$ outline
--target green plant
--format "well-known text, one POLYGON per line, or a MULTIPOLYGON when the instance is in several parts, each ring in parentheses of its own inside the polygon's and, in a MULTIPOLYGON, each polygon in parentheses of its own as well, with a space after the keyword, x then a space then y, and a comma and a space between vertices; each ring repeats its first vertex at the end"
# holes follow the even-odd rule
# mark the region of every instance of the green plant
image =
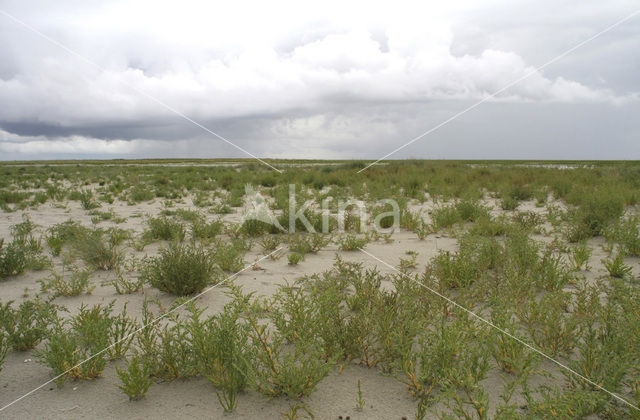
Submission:
POLYGON ((444 228, 448 228, 462 221, 460 214, 454 205, 447 206, 439 207, 435 208, 431 213, 431 217, 434 231, 440 230, 444 228))
POLYGON ((2 368, 9 348, 8 341, 6 337, 5 332, 0 330, 0 373, 2 370, 2 368))
POLYGON ((0 280, 4 279, 11 276, 22 274, 27 268, 27 254, 24 248, 20 246, 20 244, 15 241, 11 242, 5 248, 4 243, 4 238, 0 242, 0 280))
POLYGON ((513 216, 513 221, 523 229, 528 230, 534 229, 542 223, 543 219, 541 215, 537 213, 532 211, 523 212, 517 211, 513 216))
POLYGON ((48 334, 48 338, 43 349, 35 353, 39 361, 53 369, 57 385, 61 386, 69 379, 78 380, 95 378, 100 376, 106 365, 107 361, 104 351, 109 345, 109 339, 112 320, 110 316, 111 305, 104 307, 97 305, 89 309, 82 304, 77 315, 66 321, 57 319, 48 334))
POLYGON ((127 315, 127 304, 125 303, 123 310, 120 314, 111 318, 110 333, 109 333, 111 345, 108 348, 109 359, 114 360, 124 357, 129 349, 134 338, 134 334, 137 329, 137 323, 127 315))
POLYGON ((169 293, 180 296, 184 296, 199 292, 212 282, 216 269, 212 257, 204 248, 195 245, 178 243, 173 242, 167 247, 160 250, 160 256, 149 259, 141 270, 141 278, 160 290, 169 293))
POLYGON ((516 210, 519 205, 520 204, 518 200, 510 196, 506 196, 508 197, 503 197, 501 201, 501 208, 506 211, 511 211, 516 210))
POLYGON ((400 260, 399 267, 400 271, 401 271, 405 272, 409 270, 417 267, 417 253, 414 253, 410 254, 409 258, 401 258, 400 260))
POLYGON ((428 412, 429 402, 430 401, 426 398, 420 398, 418 404, 415 417, 415 420, 423 420, 425 419, 428 412))
POLYGON ((583 266, 585 270, 589 270, 588 262, 591 256, 591 250, 585 242, 581 244, 573 247, 569 256, 569 260, 574 270, 579 271, 583 266))
POLYGON ((261 247, 264 252, 270 252, 275 250, 279 247, 282 242, 282 237, 279 235, 272 234, 268 235, 264 235, 259 242, 261 247))
POLYGON ((187 327, 190 333, 192 344, 199 373, 205 375, 209 380, 221 393, 217 393, 218 399, 225 412, 232 411, 237 407, 237 394, 246 388, 248 381, 248 363, 250 363, 250 356, 248 348, 248 341, 249 325, 240 318, 238 306, 232 303, 225 306, 222 312, 203 321, 200 318, 202 310, 195 309, 195 305, 190 305, 189 309, 191 316, 187 327))
POLYGON ((12 307, 12 300, 0 306, 0 326, 6 335, 6 343, 17 351, 25 351, 33 348, 44 339, 48 328, 56 313, 56 307, 50 303, 46 302, 38 299, 24 301, 16 308, 12 307))
POLYGON ((472 400, 474 408, 482 410, 485 402, 478 393, 478 382, 485 378, 489 367, 487 354, 484 349, 484 342, 486 338, 486 331, 477 327, 471 321, 460 314, 460 316, 450 321, 442 316, 437 320, 433 331, 427 331, 420 342, 420 347, 417 352, 409 354, 402 362, 403 379, 413 396, 428 401, 433 401, 433 393, 439 389, 451 396, 459 397, 458 391, 472 400), (459 342, 468 343, 463 352, 459 350, 459 342))
POLYGON ((250 301, 252 295, 244 296, 239 289, 231 288, 238 309, 246 319, 249 326, 249 359, 253 362, 248 364, 250 383, 257 390, 267 396, 276 396, 285 395, 292 398, 299 398, 310 394, 320 380, 326 376, 333 367, 333 361, 323 359, 323 347, 320 342, 306 335, 292 343, 292 348, 285 348, 283 332, 278 330, 272 331, 261 321, 255 304, 250 301))
POLYGON ((117 387, 124 392, 128 396, 130 401, 136 401, 141 399, 144 397, 152 383, 149 373, 146 367, 139 357, 135 356, 129 360, 126 370, 116 367, 117 374, 122 383, 122 384, 117 387))
POLYGON ((71 220, 54 225, 47 230, 47 235, 45 239, 51 250, 52 255, 56 256, 60 255, 63 245, 68 242, 81 233, 84 228, 79 225, 78 223, 71 220))
POLYGON ((79 198, 83 209, 86 210, 91 210, 100 207, 100 204, 96 202, 93 198, 93 194, 90 190, 85 190, 80 193, 80 197, 79 198))
POLYGON ((167 317, 171 322, 159 327, 150 329, 150 334, 154 336, 155 347, 145 356, 145 360, 149 367, 152 375, 157 378, 168 380, 191 377, 197 374, 197 363, 194 358, 195 353, 192 345, 189 339, 189 332, 188 325, 177 315, 171 314, 167 317))
POLYGON ((375 222, 377 219, 377 226, 382 229, 389 229, 393 227, 396 222, 393 211, 393 206, 387 202, 386 204, 378 205, 372 208, 372 218, 375 222))
POLYGON ((577 242, 595 236, 602 235, 610 225, 618 220, 624 211, 624 204, 620 197, 604 191, 595 191, 591 193, 582 195, 580 199, 578 208, 571 211, 569 225, 567 231, 567 239, 571 242, 577 242))
POLYGON ((196 219, 191 226, 191 231, 193 239, 198 239, 202 240, 205 239, 210 240, 214 238, 218 235, 223 231, 223 223, 219 220, 215 220, 208 222, 198 219, 196 219))
POLYGON ((241 239, 235 239, 229 243, 218 240, 213 245, 212 256, 213 260, 223 271, 235 273, 243 269, 245 264, 244 255, 248 247, 247 243, 241 239))
POLYGON ((418 225, 413 231, 417 235, 420 240, 424 240, 428 235, 428 234, 432 233, 432 227, 423 221, 420 221, 418 225))
POLYGON ((285 413, 281 413, 282 418, 285 420, 294 420, 305 419, 305 418, 313 420, 315 418, 313 414, 310 410, 306 405, 300 403, 296 403, 290 407, 289 411, 285 413))
POLYGON ((331 238, 321 233, 302 234, 294 234, 289 237, 289 248, 292 252, 304 255, 308 253, 316 253, 330 242, 331 238))
POLYGON ((31 233, 35 226, 27 216, 21 223, 11 226, 11 230, 13 237, 12 241, 5 246, 5 240, 0 238, 0 280, 10 276, 20 275, 28 269, 42 270, 50 265, 50 261, 41 255, 42 251, 41 240, 34 237, 31 233))
POLYGON ((130 189, 128 196, 128 200, 131 202, 136 203, 138 202, 152 200, 155 196, 154 192, 146 188, 143 184, 139 184, 130 189))
POLYGON ((478 267, 475 263, 475 259, 472 251, 467 248, 461 248, 460 252, 454 253, 447 251, 440 251, 427 268, 427 272, 434 275, 443 286, 450 288, 456 288, 467 287, 479 277, 480 271, 478 267))
POLYGON ((608 272, 611 277, 619 278, 623 278, 631 274, 632 270, 630 266, 626 265, 624 262, 625 253, 619 252, 615 258, 603 260, 604 265, 608 272))
POLYGON ((627 255, 640 256, 640 218, 636 216, 632 217, 628 217, 623 219, 610 230, 607 234, 608 239, 618 242, 623 250, 627 255))
POLYGON ((90 221, 94 224, 97 224, 103 221, 108 220, 112 220, 117 223, 120 223, 124 221, 116 216, 114 211, 111 209, 108 211, 102 211, 94 210, 89 213, 93 216, 90 221))
POLYGON ((369 241, 367 237, 358 238, 355 234, 348 234, 338 239, 339 248, 344 251, 349 251, 358 250, 364 248, 369 241))
POLYGON ((525 325, 534 343, 552 357, 562 354, 569 355, 573 350, 579 337, 579 324, 577 319, 565 313, 567 294, 561 291, 543 295, 539 300, 532 299, 516 308, 516 314, 525 325))
POLYGON ((115 289, 117 294, 129 294, 134 293, 142 289, 144 284, 144 280, 141 276, 134 279, 127 279, 122 273, 121 269, 117 267, 116 272, 116 276, 112 283, 115 289))
POLYGON ((471 200, 459 200, 455 205, 455 209, 459 215, 461 220, 467 222, 473 222, 478 220, 489 216, 488 210, 482 205, 479 202, 471 200))
POLYGON ((23 221, 14 225, 10 227, 11 232, 14 237, 22 238, 26 238, 36 227, 36 226, 28 216, 29 215, 23 215, 23 221))
POLYGON ((366 403, 363 397, 360 380, 358 378, 357 389, 356 408, 360 411, 362 411, 366 403))
POLYGON ((295 253, 290 253, 288 256, 288 261, 289 265, 296 265, 304 259, 304 256, 301 254, 294 252, 295 253))
POLYGON ((164 217, 150 218, 146 220, 148 227, 144 232, 142 236, 145 241, 162 240, 177 240, 179 241, 184 240, 186 233, 183 224, 175 220, 164 217))
POLYGON ((91 286, 89 282, 90 271, 86 270, 80 270, 76 267, 72 265, 70 276, 66 276, 66 267, 64 264, 62 274, 58 274, 55 270, 51 270, 51 275, 46 279, 40 280, 41 290, 43 292, 53 291, 54 296, 76 296, 82 293, 91 293, 95 286, 91 286))
MULTIPOLYGON (((489 343, 492 355, 497 364, 501 370, 509 374, 520 375, 536 366, 538 360, 535 354, 530 351, 521 343, 501 332, 496 330, 492 334, 491 339, 489 343)), ((513 336, 520 337, 520 332, 512 312, 507 305, 500 304, 493 306, 491 314, 491 321, 494 325, 513 336)))
POLYGON ((471 225, 468 232, 472 235, 493 237, 507 234, 513 229, 513 225, 509 223, 506 217, 503 215, 495 218, 491 217, 483 217, 479 219, 471 225))
POLYGON ((111 270, 119 263, 122 257, 117 247, 123 240, 122 231, 112 231, 107 234, 108 238, 105 238, 105 232, 101 230, 88 231, 88 230, 74 238, 73 243, 74 249, 87 264, 93 267, 103 270, 111 270))
POLYGON ((271 231, 273 227, 272 224, 256 219, 245 219, 240 228, 241 232, 251 237, 256 237, 261 236, 271 231))

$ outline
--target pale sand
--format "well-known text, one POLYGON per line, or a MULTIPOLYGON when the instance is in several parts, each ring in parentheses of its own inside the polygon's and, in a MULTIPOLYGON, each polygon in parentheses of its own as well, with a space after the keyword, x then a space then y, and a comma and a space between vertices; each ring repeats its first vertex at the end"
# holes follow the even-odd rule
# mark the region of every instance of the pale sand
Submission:
MULTIPOLYGON (((285 398, 268 399, 254 391, 247 391, 240 396, 237 409, 233 413, 224 414, 212 387, 206 379, 200 378, 153 384, 144 400, 132 402, 115 386, 119 383, 114 367, 122 361, 108 364, 101 378, 92 381, 69 382, 59 389, 52 383, 0 413, 1 418, 170 418, 186 417, 243 419, 278 418, 296 402, 285 398)), ((391 377, 381 375, 375 370, 349 364, 341 373, 336 369, 319 384, 315 392, 303 401, 318 419, 337 419, 339 415, 353 419, 389 419, 414 418, 417 405, 401 382, 391 377), (363 411, 356 410, 357 384, 360 379, 366 405, 363 411)), ((279 285, 305 275, 324 271, 331 267, 337 252, 346 260, 362 262, 365 267, 377 267, 380 271, 388 273, 393 271, 361 252, 341 252, 334 243, 315 254, 310 254, 297 266, 288 265, 286 256, 274 261, 267 258, 259 263, 260 270, 249 269, 233 280, 245 290, 267 295, 274 293, 279 285)), ((422 271, 425 265, 440 249, 454 251, 458 242, 445 233, 431 234, 422 242, 411 232, 398 232, 393 235, 394 242, 390 244, 378 242, 368 244, 366 250, 389 264, 397 265, 409 250, 418 252, 418 272, 422 271)), ((50 379, 52 373, 48 367, 36 362, 30 351, 21 353, 10 351, 0 377, 0 407, 10 402, 50 379)), ((66 306, 73 314, 81 304, 108 303, 116 299, 115 309, 119 311, 127 303, 128 314, 139 318, 144 297, 158 298, 166 308, 175 299, 150 287, 132 295, 117 295, 112 285, 102 284, 114 278, 114 272, 95 271, 90 280, 96 287, 91 294, 68 298, 57 298, 55 302, 66 306)), ((66 210, 48 203, 35 210, 25 211, 43 233, 50 226, 70 219, 79 221, 86 226, 92 226, 91 217, 77 202, 65 202, 66 210)), ((99 223, 100 227, 115 226, 141 232, 144 228, 144 218, 132 215, 158 215, 163 208, 161 200, 131 206, 118 201, 112 205, 104 205, 100 210, 112 208, 118 216, 128 219, 118 226, 110 221, 99 223)), ((41 293, 38 280, 48 277, 49 271, 29 273, 0 282, 0 298, 2 302, 24 300, 25 287, 30 299, 41 293)), ((607 255, 602 248, 602 239, 592 239, 589 244, 593 249, 590 271, 583 274, 592 282, 606 273, 600 259, 607 255)), ((198 305, 210 313, 218 312, 228 300, 222 288, 216 288, 198 299, 198 305)), ((503 382, 497 369, 492 369, 483 383, 494 405, 499 402, 503 382)), ((0 213, 0 238, 10 238, 10 226, 22 221, 22 212, 0 213)), ((127 255, 143 256, 156 254, 160 244, 151 244, 139 253, 127 247, 127 255)), ((245 257, 247 264, 262 257, 259 245, 255 245, 245 257)), ((435 204, 429 202, 422 204, 412 204, 412 210, 424 210, 425 220, 429 221, 428 212, 435 204)), ((519 211, 545 212, 545 208, 538 208, 530 201, 520 206, 519 211)), ((495 200, 489 199, 485 202, 493 208, 492 213, 502 213, 495 200)), ((176 204, 174 208, 197 208, 186 198, 185 203, 176 204)), ((225 215, 224 220, 239 221, 240 214, 225 215)), ((535 240, 552 241, 552 236, 534 235, 535 240)), ((634 260, 627 261, 637 273, 639 263, 634 260)), ((61 269, 60 258, 54 258, 55 269, 61 269)), ((549 362, 540 366, 555 371, 549 362)), ((549 232, 552 226, 544 225, 549 232)))

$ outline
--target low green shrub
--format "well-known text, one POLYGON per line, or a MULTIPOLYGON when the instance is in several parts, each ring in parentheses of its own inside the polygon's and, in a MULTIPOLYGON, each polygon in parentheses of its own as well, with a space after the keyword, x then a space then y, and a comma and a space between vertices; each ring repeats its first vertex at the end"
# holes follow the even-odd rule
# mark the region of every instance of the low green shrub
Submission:
POLYGON ((148 227, 143 234, 143 239, 147 241, 160 240, 177 240, 181 241, 184 240, 186 233, 183 224, 173 219, 162 216, 163 217, 151 218, 146 220, 148 227))
POLYGON ((269 223, 256 219, 247 219, 241 224, 240 231, 250 237, 258 237, 272 231, 273 225, 269 223))
POLYGON ((585 242, 575 246, 573 246, 569 255, 569 260, 572 266, 573 270, 579 271, 584 267, 585 270, 589 270, 589 266, 588 263, 591 256, 591 250, 585 242))
POLYGON ((13 237, 12 241, 5 245, 5 239, 0 239, 0 280, 12 276, 20 275, 29 269, 40 270, 50 266, 50 262, 46 257, 42 255, 42 250, 41 239, 33 237, 32 232, 35 226, 27 216, 22 223, 11 226, 11 232, 13 237))
POLYGON ((259 242, 261 247, 264 252, 270 252, 276 250, 280 245, 283 241, 283 237, 281 235, 269 234, 270 235, 265 235, 261 238, 259 242))
POLYGON ((99 203, 94 200, 93 194, 90 190, 85 190, 80 193, 79 199, 81 203, 82 208, 85 210, 91 210, 100 207, 100 203, 99 203))
MULTIPOLYGON (((485 352, 486 330, 477 328, 472 321, 461 314, 453 320, 448 320, 441 316, 436 322, 434 330, 427 330, 419 343, 419 350, 410 354, 403 364, 404 380, 413 396, 428 401, 432 401, 437 390, 446 393, 457 391, 468 397, 475 396, 483 396, 476 394, 483 389, 478 387, 478 383, 485 378, 489 368, 488 352, 485 352), (466 342, 465 351, 459 351, 459 342, 466 342)), ((486 395, 485 398, 471 398, 467 403, 476 410, 486 410, 486 395)))
POLYGON ((10 227, 11 233, 14 237, 19 238, 26 238, 32 233, 36 226, 27 215, 23 215, 23 221, 14 225, 10 227))
POLYGON ((296 265, 304 259, 304 255, 294 252, 288 255, 288 261, 289 265, 296 265))
POLYGON ((625 264, 624 261, 625 253, 619 252, 614 258, 610 258, 603 261, 604 265, 608 272, 611 277, 619 278, 623 278, 631 274, 632 270, 631 267, 625 264))
POLYGON ((219 220, 214 220, 210 222, 207 222, 203 220, 195 220, 191 226, 191 234, 194 239, 205 240, 210 240, 214 238, 222 232, 224 227, 223 222, 219 220))
POLYGON ((144 278, 138 277, 133 279, 129 279, 124 276, 118 267, 116 270, 116 276, 112 283, 115 289, 117 294, 129 294, 134 293, 142 289, 144 282, 144 278))
POLYGON ((620 220, 620 222, 607 232, 607 239, 617 242, 625 253, 632 256, 640 256, 640 218, 636 216, 634 217, 628 217, 620 220))
POLYGON ((28 258, 26 250, 18 242, 14 241, 5 246, 4 243, 4 238, 0 242, 0 280, 13 276, 21 274, 28 268, 28 258))
POLYGON ((378 218, 378 227, 384 229, 389 229, 393 227, 395 222, 397 222, 392 214, 390 214, 394 211, 392 204, 384 204, 373 207, 371 214, 373 222, 378 218))
POLYGON ((225 306, 222 312, 210 317, 205 320, 201 320, 202 310, 197 310, 193 304, 189 308, 191 315, 187 325, 190 336, 199 373, 203 375, 221 392, 216 395, 225 412, 233 411, 237 405, 237 395, 247 387, 249 379, 249 363, 251 363, 251 356, 248 343, 249 327, 248 323, 240 318, 241 313, 238 309, 238 305, 232 303, 225 306))
POLYGON ((189 338, 189 330, 183 321, 178 316, 170 315, 170 323, 154 328, 151 333, 157 336, 157 343, 152 354, 152 358, 146 357, 145 362, 149 368, 152 376, 164 380, 182 379, 192 377, 198 373, 194 350, 189 338))
POLYGON ((82 234, 76 235, 72 241, 73 248, 88 265, 101 270, 110 270, 117 266, 121 260, 122 256, 118 249, 118 245, 124 240, 127 235, 125 231, 117 230, 113 229, 107 232, 99 229, 94 230, 85 230, 82 234))
POLYGON ((127 198, 129 202, 136 203, 144 201, 148 201, 154 199, 156 195, 153 191, 147 188, 143 184, 139 184, 130 189, 127 198))
POLYGON ((517 306, 515 310, 518 317, 524 324, 534 343, 552 357, 571 354, 579 338, 579 324, 577 319, 565 313, 568 296, 565 292, 559 291, 543 295, 540 300, 532 299, 525 304, 517 306))
POLYGON ((304 255, 308 253, 316 253, 321 249, 330 243, 331 239, 329 236, 316 232, 317 233, 305 234, 294 234, 289 236, 289 248, 292 252, 304 255))
POLYGON ((489 213, 486 207, 485 207, 477 201, 469 200, 460 200, 455 204, 455 208, 459 215, 461 220, 465 222, 472 222, 476 221, 480 219, 489 217, 489 213))
POLYGON ((216 241, 213 245, 212 256, 213 260, 221 270, 233 273, 237 272, 243 269, 245 264, 244 259, 244 255, 246 252, 249 244, 241 239, 235 239, 230 242, 224 242, 220 240, 216 241))
POLYGON ((245 318, 249 328, 249 359, 251 363, 247 364, 249 375, 249 384, 263 394, 271 397, 286 396, 293 398, 308 396, 335 365, 333 361, 324 359, 324 347, 320 341, 303 331, 298 331, 300 338, 291 343, 291 346, 285 346, 285 331, 271 330, 260 318, 260 314, 257 309, 258 305, 251 302, 251 295, 246 296, 241 293, 239 289, 232 289, 237 307, 245 318))
MULTIPOLYGON (((194 223, 204 221, 203 215, 198 211, 187 209, 176 209, 175 214, 183 220, 189 222, 194 223)), ((164 214, 167 211, 163 211, 164 214)))
POLYGON ((344 251, 349 251, 358 250, 364 248, 368 244, 369 240, 366 236, 360 238, 353 234, 348 234, 339 238, 338 241, 339 248, 344 251))
POLYGON ((605 234, 607 228, 616 222, 622 216, 624 209, 624 201, 621 197, 608 192, 600 191, 595 191, 581 196, 578 207, 569 213, 569 223, 566 234, 567 238, 570 242, 578 242, 596 236, 605 234))
POLYGON ((80 224, 69 219, 68 221, 56 224, 48 229, 45 239, 51 251, 52 255, 59 256, 61 252, 63 245, 69 242, 80 234, 84 228, 80 226, 80 224))
POLYGON ((118 388, 129 397, 129 401, 136 401, 142 399, 146 394, 152 383, 149 371, 139 357, 133 356, 129 361, 126 370, 116 367, 117 374, 122 383, 118 388))
POLYGON ((438 255, 432 260, 427 270, 427 273, 434 275, 442 285, 448 288, 459 288, 468 286, 480 277, 481 271, 477 261, 477 256, 470 248, 463 248, 458 252, 454 254, 449 251, 440 251, 438 255))
POLYGON ((508 234, 513 228, 512 224, 504 216, 500 216, 495 218, 488 216, 490 217, 482 217, 470 226, 468 231, 471 235, 478 236, 502 236, 508 234))
POLYGON ((437 231, 444 228, 448 228, 462 221, 460 214, 454 206, 452 205, 448 206, 438 207, 432 210, 431 214, 432 224, 435 230, 437 231))
POLYGON ((128 316, 127 311, 127 304, 125 303, 123 310, 120 314, 111 317, 110 332, 110 345, 107 350, 108 355, 111 360, 119 359, 125 357, 131 345, 134 338, 134 333, 137 329, 138 325, 136 321, 128 316))
POLYGON ((535 212, 531 211, 521 212, 520 211, 515 213, 512 217, 515 224, 516 224, 521 228, 525 230, 532 230, 538 227, 543 221, 543 216, 535 212))
MULTIPOLYGON (((536 366, 540 362, 536 355, 519 342, 499 331, 494 330, 488 342, 493 357, 496 363, 501 370, 509 374, 520 375, 536 366)), ((518 337, 522 336, 514 315, 507 305, 503 304, 499 304, 492 307, 491 316, 491 321, 494 325, 513 336, 518 337)))
POLYGON ((212 282, 216 269, 213 258, 204 248, 189 244, 175 243, 171 242, 168 247, 161 249, 159 257, 150 258, 142 268, 141 277, 148 283, 162 291, 176 295, 184 296, 199 292, 212 282))
POLYGON ((509 211, 511 211, 516 210, 519 205, 520 204, 518 200, 512 197, 508 196, 502 198, 500 203, 501 205, 502 210, 509 211))
POLYGON ((48 278, 39 281, 41 287, 41 291, 45 293, 52 291, 54 296, 77 296, 83 293, 91 293, 95 286, 90 285, 89 278, 91 272, 88 270, 80 270, 73 265, 70 269, 70 274, 67 276, 67 267, 63 265, 63 270, 60 274, 53 270, 48 278))
POLYGON ((104 307, 99 305, 89 308, 83 305, 79 308, 79 313, 68 320, 57 319, 49 333, 43 349, 35 353, 39 361, 52 369, 58 386, 62 386, 67 380, 74 380, 93 379, 100 376, 107 363, 106 353, 99 353, 109 346, 110 332, 112 321, 110 316, 111 305, 104 307))
POLYGON ((533 197, 533 193, 530 187, 525 185, 515 185, 510 188, 507 193, 507 197, 511 198, 518 201, 522 201, 529 200, 533 197))
POLYGON ((56 312, 56 307, 50 303, 38 299, 32 300, 28 300, 23 302, 15 308, 12 305, 12 300, 0 306, 0 326, 6 335, 6 340, 8 345, 17 351, 23 351, 32 349, 44 339, 48 328, 55 316, 56 312))

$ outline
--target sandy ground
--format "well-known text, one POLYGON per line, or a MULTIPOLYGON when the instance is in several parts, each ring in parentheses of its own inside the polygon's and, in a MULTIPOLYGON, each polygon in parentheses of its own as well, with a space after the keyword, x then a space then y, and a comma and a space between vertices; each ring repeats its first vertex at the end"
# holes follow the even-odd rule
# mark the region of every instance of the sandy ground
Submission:
MULTIPOLYGON (((224 415, 212 386, 203 378, 155 383, 142 401, 131 402, 116 386, 119 382, 115 372, 116 363, 109 363, 101 378, 92 381, 69 382, 60 388, 51 383, 0 413, 0 417, 9 419, 28 418, 174 418, 183 417, 239 419, 278 418, 296 401, 283 398, 267 399, 253 390, 241 394, 236 412, 224 415)), ((374 369, 348 365, 341 373, 337 369, 320 383, 316 391, 303 401, 318 419, 336 419, 340 416, 356 419, 389 419, 414 418, 417 405, 401 382, 392 377, 381 375, 374 369), (362 411, 356 410, 357 386, 359 379, 366 404, 362 411)), ((388 268, 361 252, 341 252, 334 243, 315 254, 310 254, 297 266, 288 265, 286 256, 276 260, 265 259, 259 263, 259 269, 249 269, 233 280, 247 291, 265 295, 273 294, 279 285, 304 275, 323 271, 331 267, 337 252, 346 260, 362 262, 365 267, 376 267, 383 272, 391 272, 388 268)), ((458 241, 444 233, 432 234, 421 241, 411 232, 394 233, 392 243, 375 242, 368 245, 366 251, 395 266, 410 250, 418 253, 418 272, 440 250, 456 250, 458 241)), ((31 352, 16 352, 10 351, 0 377, 0 406, 7 404, 49 380, 51 372, 48 367, 37 362, 31 352)), ((150 287, 132 295, 117 295, 112 285, 105 284, 114 278, 114 272, 96 271, 91 277, 92 284, 96 286, 92 293, 70 298, 57 298, 55 302, 67 307, 73 314, 81 304, 108 303, 116 299, 115 309, 120 310, 126 302, 129 315, 139 317, 144 297, 159 299, 166 308, 175 299, 150 287)), ((34 210, 25 211, 37 225, 40 232, 53 225, 71 219, 92 227, 91 216, 76 202, 65 202, 63 206, 48 203, 34 210)), ((18 302, 41 294, 38 280, 49 277, 49 271, 32 272, 0 282, 0 301, 14 300, 18 302)), ((120 202, 103 206, 102 210, 113 209, 117 216, 128 218, 118 226, 109 221, 100 223, 101 227, 116 226, 140 232, 144 229, 144 217, 131 217, 138 215, 158 215, 164 207, 160 201, 131 206, 120 202)), ((590 271, 583 274, 592 281, 605 274, 601 259, 606 256, 601 238, 590 241, 593 252, 590 271)), ((215 288, 198 299, 198 305, 212 312, 220 311, 227 299, 223 288, 215 288)), ((484 383, 492 401, 498 401, 503 384, 497 369, 492 369, 484 383)), ((0 238, 10 238, 10 226, 22 221, 23 212, 0 213, 0 238)), ((138 257, 156 254, 160 244, 151 244, 139 253, 127 247, 127 255, 138 257)), ((256 245, 244 258, 249 263, 261 257, 260 246, 256 245)), ((522 204, 519 211, 546 212, 531 202, 522 204)), ((432 202, 412 208, 423 210, 427 219, 432 202)), ((195 208, 188 199, 175 208, 195 208)), ((502 212, 495 202, 488 201, 494 213, 502 212)), ((550 236, 534 235, 537 240, 551 241, 550 236)), ((238 214, 224 216, 228 220, 238 220, 238 214)), ((54 258, 56 270, 61 268, 60 258, 54 258)), ((638 273, 638 261, 628 261, 638 273)))

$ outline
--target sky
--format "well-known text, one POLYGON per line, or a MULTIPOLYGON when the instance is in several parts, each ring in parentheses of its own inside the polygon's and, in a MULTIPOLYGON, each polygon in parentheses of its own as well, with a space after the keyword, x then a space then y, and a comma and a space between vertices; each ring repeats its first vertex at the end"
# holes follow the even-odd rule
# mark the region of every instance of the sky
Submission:
POLYGON ((273 158, 344 159, 379 159, 467 108, 473 108, 388 157, 392 159, 640 159, 640 13, 568 53, 566 52, 640 9, 640 1, 559 1, 333 2, 270 1, 266 2, 62 1, 0 0, 0 160, 194 157, 199 158, 249 157, 240 148, 255 156, 273 158))

